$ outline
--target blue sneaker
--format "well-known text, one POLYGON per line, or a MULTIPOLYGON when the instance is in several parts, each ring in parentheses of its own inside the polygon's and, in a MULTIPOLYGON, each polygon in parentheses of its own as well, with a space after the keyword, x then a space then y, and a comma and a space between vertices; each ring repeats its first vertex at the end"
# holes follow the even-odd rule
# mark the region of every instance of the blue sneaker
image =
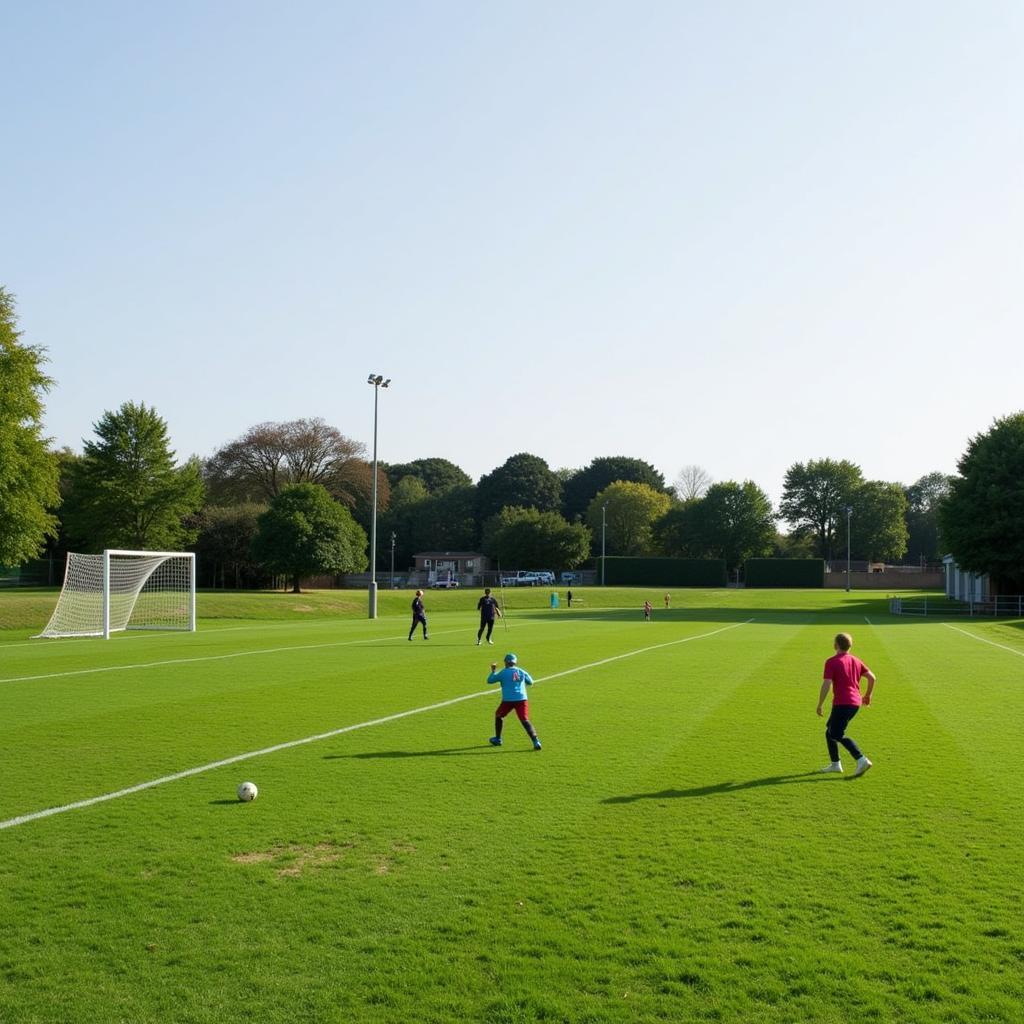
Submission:
POLYGON ((502 746, 502 737, 493 736, 489 739, 489 743, 493 746, 502 746))
POLYGON ((533 741, 533 749, 538 751, 542 749, 541 743, 539 739, 535 738, 533 741))

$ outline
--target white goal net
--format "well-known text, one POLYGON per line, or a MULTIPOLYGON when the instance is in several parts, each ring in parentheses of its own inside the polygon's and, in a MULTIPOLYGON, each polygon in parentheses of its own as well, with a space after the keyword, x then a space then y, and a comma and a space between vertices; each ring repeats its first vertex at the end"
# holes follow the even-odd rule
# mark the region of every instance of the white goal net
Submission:
POLYGON ((130 629, 195 631, 195 555, 191 553, 108 550, 100 554, 68 553, 64 584, 52 617, 40 637, 109 636, 112 632, 130 629))

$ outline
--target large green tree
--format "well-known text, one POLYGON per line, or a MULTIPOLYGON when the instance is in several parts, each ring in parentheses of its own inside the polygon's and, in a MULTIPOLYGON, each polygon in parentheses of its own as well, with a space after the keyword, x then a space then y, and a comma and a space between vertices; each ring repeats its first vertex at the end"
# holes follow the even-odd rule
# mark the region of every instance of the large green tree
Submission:
POLYGON ((851 499, 852 512, 850 518, 851 548, 855 557, 869 561, 897 561, 904 555, 907 545, 906 511, 907 505, 904 489, 900 484, 877 481, 866 481, 855 490, 851 499))
POLYGON ((206 506, 198 517, 197 524, 199 531, 195 546, 201 578, 200 585, 217 587, 246 588, 258 586, 265 581, 267 574, 261 571, 252 556, 252 544, 258 531, 259 517, 268 507, 253 502, 229 506, 206 506))
POLYGON ((291 579, 293 593, 299 593, 301 577, 320 573, 351 572, 363 570, 367 564, 367 535, 348 510, 334 500, 323 485, 305 483, 286 487, 272 500, 268 509, 259 517, 257 534, 252 544, 252 554, 255 561, 272 573, 284 575, 291 579))
POLYGON ((779 512, 781 517, 794 526, 797 534, 810 534, 816 539, 817 553, 825 559, 831 559, 840 537, 845 539, 845 508, 850 505, 854 492, 863 482, 862 472, 858 466, 846 460, 821 459, 795 464, 787 470, 779 512))
POLYGON ((652 465, 640 459, 624 456, 607 456, 596 458, 586 467, 573 474, 565 483, 563 491, 562 513, 569 522, 584 515, 595 496, 609 485, 618 481, 644 484, 656 491, 664 492, 666 488, 664 476, 652 465))
POLYGON ((191 543, 197 532, 192 518, 202 505, 204 492, 198 460, 192 459, 178 467, 170 445, 166 423, 151 406, 126 402, 115 412, 107 411, 94 426, 96 440, 85 441, 83 457, 71 465, 72 476, 65 519, 66 530, 76 545, 87 551, 97 551, 106 547, 165 550, 179 549, 191 543))
POLYGON ((476 489, 478 521, 483 523, 506 506, 533 508, 543 511, 559 511, 561 495, 561 481, 542 458, 528 453, 520 453, 510 457, 505 463, 480 479, 476 489))
POLYGON ((446 459, 436 457, 415 460, 408 463, 387 465, 383 467, 393 488, 404 478, 412 477, 420 480, 428 492, 434 494, 456 487, 473 484, 471 478, 458 466, 446 459))
POLYGON ((997 419, 989 430, 972 438, 958 463, 958 475, 953 478, 949 495, 940 505, 939 520, 943 540, 959 565, 969 571, 990 574, 999 590, 1012 593, 1024 593, 1024 411, 997 419))
POLYGON ((711 485, 703 498, 694 503, 690 511, 689 523, 693 536, 692 548, 699 550, 699 557, 720 558, 725 560, 730 571, 736 570, 749 558, 767 556, 773 551, 776 533, 775 528, 776 517, 768 495, 752 481, 739 482, 727 481, 711 485))
POLYGON ((940 560, 943 553, 939 530, 939 508, 950 491, 953 477, 941 472, 932 472, 922 477, 905 489, 907 504, 906 520, 908 533, 907 558, 915 563, 921 560, 932 562, 940 560))
POLYGON ((380 518, 378 528, 379 541, 378 566, 385 569, 390 561, 390 534, 395 533, 395 563, 398 570, 403 571, 412 565, 414 555, 427 550, 468 551, 475 550, 479 542, 475 502, 476 488, 472 485, 452 487, 435 494, 416 493, 416 488, 424 486, 418 478, 404 477, 392 493, 392 505, 380 518))
POLYGON ((61 502, 58 487, 58 462, 42 432, 43 398, 54 382, 41 369, 47 358, 42 347, 21 344, 13 296, 0 286, 0 565, 17 565, 39 554, 47 538, 56 536, 56 519, 51 511, 61 502))
POLYGON ((630 556, 647 555, 655 550, 653 524, 669 510, 671 500, 668 494, 641 483, 618 481, 606 487, 593 498, 587 509, 587 522, 599 544, 603 523, 606 530, 606 554, 630 556))
POLYGON ((699 500, 692 499, 685 502, 673 504, 666 513, 657 519, 652 525, 652 537, 655 550, 660 554, 669 557, 698 558, 703 556, 703 543, 697 532, 696 517, 699 500))
POLYGON ((505 507, 489 521, 484 531, 483 548, 488 557, 507 568, 527 568, 559 570, 578 567, 590 556, 590 530, 581 524, 570 524, 558 513, 511 507, 505 507))

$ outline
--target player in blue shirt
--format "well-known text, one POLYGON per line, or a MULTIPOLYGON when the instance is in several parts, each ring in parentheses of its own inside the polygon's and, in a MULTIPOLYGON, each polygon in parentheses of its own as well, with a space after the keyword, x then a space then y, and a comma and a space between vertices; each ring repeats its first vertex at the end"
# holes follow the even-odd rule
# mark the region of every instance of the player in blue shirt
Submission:
POLYGON ((514 710, 532 742, 535 750, 541 750, 541 744, 536 732, 528 717, 528 702, 526 696, 526 687, 533 685, 533 680, 529 673, 518 667, 516 654, 508 653, 504 659, 504 669, 497 671, 497 663, 491 663, 491 671, 487 679, 488 684, 501 684, 502 700, 495 713, 495 735, 488 741, 494 746, 502 746, 503 719, 514 710))

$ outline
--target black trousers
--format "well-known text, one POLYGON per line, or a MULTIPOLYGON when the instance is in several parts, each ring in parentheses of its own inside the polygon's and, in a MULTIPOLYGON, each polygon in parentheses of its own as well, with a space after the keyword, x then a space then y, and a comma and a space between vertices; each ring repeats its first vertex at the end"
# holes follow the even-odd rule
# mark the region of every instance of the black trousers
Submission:
POLYGON ((478 641, 483 634, 485 627, 486 629, 486 639, 490 640, 494 628, 495 622, 495 618, 481 618, 480 625, 478 632, 478 641))
POLYGON ((859 759, 862 755, 861 751, 853 739, 845 736, 845 731, 849 723, 858 712, 860 706, 854 705, 833 705, 831 712, 826 725, 825 736, 830 758, 833 763, 839 761, 838 743, 842 745, 855 758, 859 759))

